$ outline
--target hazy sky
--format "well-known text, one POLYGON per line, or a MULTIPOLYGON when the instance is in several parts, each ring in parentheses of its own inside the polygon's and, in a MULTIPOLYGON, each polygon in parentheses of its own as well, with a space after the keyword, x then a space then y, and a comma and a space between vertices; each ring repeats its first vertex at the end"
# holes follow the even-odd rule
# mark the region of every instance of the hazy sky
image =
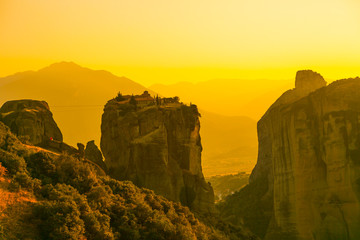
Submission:
POLYGON ((258 78, 279 79, 293 78, 297 69, 312 69, 319 72, 326 78, 334 79, 360 75, 360 4, 358 0, 175 0, 6 0, 0 0, 0 77, 24 70, 36 70, 54 62, 63 61, 73 61, 81 65, 96 69, 105 69, 121 76, 126 76, 147 86, 153 83, 171 83, 179 81, 200 81, 217 78, 231 78, 254 79, 258 78))

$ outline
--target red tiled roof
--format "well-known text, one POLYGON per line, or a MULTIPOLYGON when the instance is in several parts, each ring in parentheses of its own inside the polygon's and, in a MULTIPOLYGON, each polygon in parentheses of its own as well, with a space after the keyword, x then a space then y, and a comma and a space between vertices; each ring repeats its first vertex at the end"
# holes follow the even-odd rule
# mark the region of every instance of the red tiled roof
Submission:
POLYGON ((145 97, 141 97, 143 96, 137 97, 135 95, 135 100, 138 101, 154 101, 154 100, 151 96, 145 97))

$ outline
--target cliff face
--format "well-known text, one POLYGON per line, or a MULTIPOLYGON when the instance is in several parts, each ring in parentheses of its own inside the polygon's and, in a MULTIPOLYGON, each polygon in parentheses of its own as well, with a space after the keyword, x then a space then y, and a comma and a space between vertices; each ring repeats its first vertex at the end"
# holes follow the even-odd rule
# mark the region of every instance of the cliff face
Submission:
POLYGON ((95 141, 93 140, 87 143, 84 153, 85 158, 95 163, 99 166, 106 172, 107 172, 107 168, 103 160, 103 158, 102 154, 97 145, 95 145, 95 141))
POLYGON ((42 144, 49 141, 50 138, 62 142, 63 139, 62 134, 59 129, 53 118, 48 105, 45 101, 27 100, 17 100, 15 101, 8 101, 1 107, 0 112, 0 121, 4 122, 11 130, 14 133, 18 136, 29 136, 31 143, 37 145, 42 144))
POLYGON ((314 89, 309 89, 312 80, 318 81, 318 75, 313 78, 309 77, 305 88, 296 88, 287 92, 275 102, 258 123, 259 149, 258 162, 251 176, 249 187, 261 181, 267 184, 267 191, 262 194, 262 199, 269 195, 273 202, 271 217, 265 238, 272 239, 360 239, 360 93, 360 78, 340 80, 320 89, 315 90, 322 85, 313 84, 314 89))
POLYGON ((205 213, 214 211, 214 194, 211 186, 204 179, 201 166, 201 155, 202 147, 199 132, 200 126, 198 109, 194 106, 177 105, 170 107, 163 107, 152 106, 137 110, 130 104, 119 104, 115 101, 109 101, 105 107, 101 127, 101 147, 109 173, 113 177, 120 180, 132 180, 137 186, 149 188, 171 200, 180 202, 196 212, 205 213))

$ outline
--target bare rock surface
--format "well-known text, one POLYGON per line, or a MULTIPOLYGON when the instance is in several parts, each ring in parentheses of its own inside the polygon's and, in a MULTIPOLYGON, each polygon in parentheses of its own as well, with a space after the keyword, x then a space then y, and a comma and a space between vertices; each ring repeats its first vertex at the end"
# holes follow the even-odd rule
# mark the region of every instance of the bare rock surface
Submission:
POLYGON ((31 143, 35 145, 40 145, 46 143, 51 139, 62 142, 63 138, 62 134, 56 123, 53 118, 52 114, 47 103, 45 101, 29 100, 15 100, 6 102, 0 109, 0 120, 9 127, 12 132, 18 136, 28 136, 31 143))
POLYGON ((263 117, 258 123, 259 143, 259 159, 251 180, 256 181, 259 176, 264 174, 268 176, 269 189, 273 196, 273 215, 265 239, 324 239, 360 239, 360 184, 360 78, 338 81, 294 102, 274 108, 263 117))
POLYGON ((301 70, 296 73, 295 86, 295 88, 309 93, 325 86, 326 86, 326 82, 322 76, 318 73, 311 70, 301 70))
POLYGON ((87 143, 85 150, 85 158, 95 163, 101 167, 105 172, 107 172, 107 168, 104 162, 102 154, 97 145, 96 145, 94 140, 92 140, 87 143))
POLYGON ((201 156, 202 146, 199 132, 200 128, 199 114, 196 105, 188 106, 180 104, 169 106, 153 106, 137 109, 130 104, 121 104, 112 100, 106 104, 102 118, 101 132, 101 148, 110 176, 120 180, 132 180, 137 186, 149 188, 171 200, 180 202, 184 205, 189 206, 194 212, 205 213, 214 212, 214 193, 212 188, 204 179, 201 166, 201 156))
MULTIPOLYGON (((285 93, 274 103, 258 123, 258 137, 259 145, 258 162, 251 175, 249 184, 246 188, 231 199, 233 206, 240 209, 236 218, 242 218, 247 226, 254 232, 265 239, 297 239, 306 240, 315 239, 319 240, 336 239, 360 239, 360 85, 360 78, 339 80, 324 88, 323 79, 317 74, 305 72, 297 75, 297 84, 296 88, 285 93), (312 91, 304 81, 305 77, 310 82, 316 83, 312 91), (300 93, 297 88, 302 89, 300 93)), ((226 212, 227 217, 231 216, 231 212, 226 212)))

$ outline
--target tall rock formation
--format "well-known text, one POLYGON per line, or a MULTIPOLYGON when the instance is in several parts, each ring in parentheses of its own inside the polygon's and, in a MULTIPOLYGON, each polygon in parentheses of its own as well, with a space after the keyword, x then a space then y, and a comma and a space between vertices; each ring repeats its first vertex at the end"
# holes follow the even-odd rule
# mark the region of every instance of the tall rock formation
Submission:
POLYGON ((102 154, 97 145, 96 145, 94 140, 92 140, 87 143, 84 154, 85 154, 85 158, 95 163, 99 166, 106 172, 107 172, 107 168, 103 160, 103 158, 102 154))
POLYGON ((0 109, 0 121, 4 122, 11 130, 15 134, 18 136, 29 136, 31 143, 35 145, 40 145, 44 143, 49 141, 50 138, 62 142, 63 138, 62 134, 60 130, 54 120, 51 113, 48 105, 45 101, 27 100, 15 100, 6 102, 0 109))
POLYGON ((305 93, 309 93, 313 91, 322 87, 326 86, 326 82, 322 76, 318 73, 314 72, 311 70, 301 70, 296 73, 295 85, 295 89, 301 91, 305 93))
POLYGON ((101 133, 101 148, 110 176, 120 180, 132 180, 137 186, 149 188, 171 200, 178 201, 199 213, 208 213, 213 211, 214 205, 214 195, 212 187, 206 182, 202 173, 201 162, 201 155, 202 147, 199 132, 200 128, 199 115, 196 105, 188 106, 174 103, 167 106, 150 106, 139 109, 129 103, 120 103, 111 99, 105 106, 102 118, 101 133))
MULTIPOLYGON (((341 80, 337 81, 326 87, 322 78, 316 73, 300 71, 297 75, 296 82, 296 88, 284 93, 270 108, 258 123, 259 152, 257 164, 252 173, 249 185, 242 191, 230 199, 227 206, 222 206, 225 210, 230 207, 229 202, 240 208, 239 213, 246 223, 253 231, 266 239, 295 239, 307 240, 314 239, 318 240, 339 239, 360 239, 360 85, 360 78, 341 80), (262 225, 257 225, 257 220, 248 212, 239 206, 246 206, 257 211, 254 215, 258 217, 263 217, 262 225), (238 202, 234 203, 237 198, 238 202)), ((232 214, 226 212, 227 218, 232 214)))

